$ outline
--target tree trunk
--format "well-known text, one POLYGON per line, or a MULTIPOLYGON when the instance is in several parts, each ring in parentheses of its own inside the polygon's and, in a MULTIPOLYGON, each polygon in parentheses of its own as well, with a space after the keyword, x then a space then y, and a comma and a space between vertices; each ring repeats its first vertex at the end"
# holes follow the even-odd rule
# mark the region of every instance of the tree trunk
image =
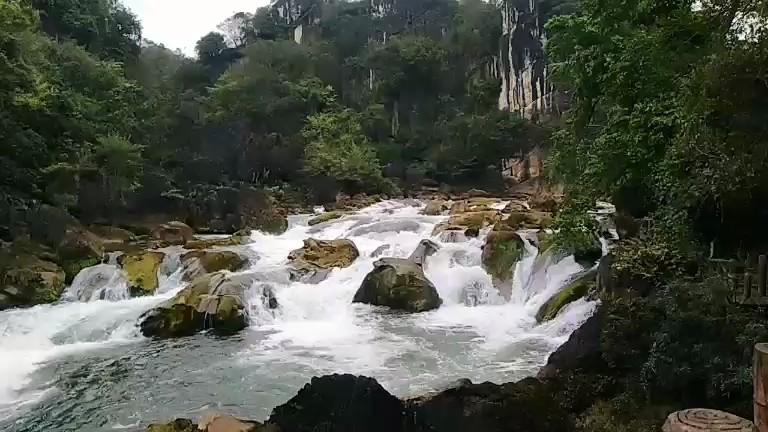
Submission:
POLYGON ((662 429, 665 432, 753 432, 754 428, 752 422, 731 414, 720 411, 708 409, 689 409, 670 414, 662 429))

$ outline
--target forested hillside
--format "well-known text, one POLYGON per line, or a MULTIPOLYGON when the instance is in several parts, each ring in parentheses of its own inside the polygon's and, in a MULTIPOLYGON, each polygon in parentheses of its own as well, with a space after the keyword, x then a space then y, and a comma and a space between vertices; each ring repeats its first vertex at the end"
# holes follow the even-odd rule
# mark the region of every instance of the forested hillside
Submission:
POLYGON ((497 6, 477 0, 391 3, 339 2, 275 5, 231 17, 216 31, 200 37, 195 60, 141 38, 141 22, 117 0, 66 1, 6 0, 2 4, 2 116, 0 160, 7 194, 49 202, 87 219, 103 219, 139 207, 160 207, 202 185, 236 185, 241 183, 286 189, 309 203, 332 199, 337 192, 398 193, 400 189, 421 185, 423 181, 500 187, 500 160, 524 151, 543 138, 542 129, 525 123, 517 114, 497 110, 500 88, 499 58, 503 16, 497 6))

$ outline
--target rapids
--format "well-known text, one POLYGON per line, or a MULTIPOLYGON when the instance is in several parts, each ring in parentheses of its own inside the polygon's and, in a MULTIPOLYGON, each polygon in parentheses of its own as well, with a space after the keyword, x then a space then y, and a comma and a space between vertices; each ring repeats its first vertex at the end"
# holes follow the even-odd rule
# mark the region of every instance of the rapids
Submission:
POLYGON ((309 215, 291 217, 289 231, 277 237, 254 232, 249 245, 237 247, 251 258, 250 272, 260 276, 249 297, 250 327, 234 337, 219 338, 204 334, 182 339, 159 341, 143 338, 136 329, 138 315, 182 289, 179 250, 169 250, 160 271, 161 286, 154 296, 130 299, 114 262, 84 270, 57 304, 0 312, 0 431, 67 431, 142 430, 150 422, 179 417, 196 417, 208 410, 220 410, 256 419, 266 418, 272 409, 294 395, 312 376, 338 372, 370 375, 392 392, 403 397, 415 396, 461 378, 482 381, 507 382, 534 374, 547 358, 595 310, 595 303, 582 300, 567 306, 555 320, 539 325, 534 317, 540 306, 584 268, 569 257, 556 261, 539 253, 530 241, 536 234, 527 234, 527 255, 518 265, 509 302, 498 293, 480 264, 483 239, 441 239, 430 236, 436 224, 447 219, 441 216, 422 216, 414 203, 386 201, 334 221, 308 227, 309 215), (439 310, 420 314, 402 315, 350 301, 378 255, 407 258, 423 238, 431 238, 443 247, 425 262, 426 275, 435 284, 444 302, 439 310), (321 239, 349 238, 357 245, 361 256, 351 267, 334 270, 327 279, 316 286, 288 281, 285 257, 309 236, 321 239), (268 287, 274 291, 280 306, 275 312, 262 307, 262 291, 268 287))

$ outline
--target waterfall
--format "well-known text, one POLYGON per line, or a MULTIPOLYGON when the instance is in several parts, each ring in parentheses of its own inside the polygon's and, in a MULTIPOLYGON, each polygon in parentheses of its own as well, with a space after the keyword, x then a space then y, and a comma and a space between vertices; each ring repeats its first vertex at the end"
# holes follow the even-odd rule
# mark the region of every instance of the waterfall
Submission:
MULTIPOLYGON (((414 201, 385 201, 310 228, 307 215, 289 217, 289 230, 278 236, 253 231, 250 244, 242 246, 252 258, 250 268, 232 275, 248 288, 246 301, 251 326, 239 338, 216 339, 201 335, 195 339, 174 341, 161 349, 146 343, 135 328, 138 316, 178 292, 186 284, 179 258, 183 248, 169 248, 158 272, 160 286, 153 296, 129 299, 121 273, 114 263, 97 265, 81 272, 57 304, 0 312, 0 367, 5 373, 0 385, 0 430, 4 418, 31 415, 28 408, 50 398, 57 401, 56 381, 35 379, 48 364, 87 363, 96 351, 102 356, 119 349, 127 368, 163 367, 163 384, 146 390, 180 395, 174 401, 180 413, 193 408, 195 395, 207 393, 196 386, 227 384, 236 399, 250 393, 243 383, 260 386, 259 409, 269 411, 313 376, 337 372, 364 374, 375 377, 393 393, 406 397, 433 390, 458 378, 506 382, 534 374, 547 358, 595 310, 595 303, 583 299, 564 308, 553 321, 541 324, 534 319, 539 307, 584 269, 571 258, 537 251, 534 232, 521 232, 526 252, 516 269, 509 300, 500 294, 481 265, 481 250, 488 230, 482 230, 478 238, 431 236, 436 225, 447 220, 446 216, 421 216, 424 204, 414 201), (436 287, 444 303, 438 310, 417 314, 402 314, 350 301, 376 260, 383 256, 408 258, 423 239, 430 239, 441 247, 424 262, 425 275, 436 287), (361 255, 350 267, 333 269, 322 283, 312 284, 291 281, 286 256, 310 237, 323 240, 345 238, 354 242, 361 255), (193 383, 188 383, 187 369, 175 367, 181 358, 186 363, 200 359, 205 364, 224 364, 203 374, 193 383)), ((123 395, 106 390, 98 397, 71 403, 98 404, 98 412, 123 425, 134 421, 121 411, 123 395)), ((146 415, 163 416, 149 394, 135 402, 146 415)), ((129 375, 118 379, 136 379, 129 375)))

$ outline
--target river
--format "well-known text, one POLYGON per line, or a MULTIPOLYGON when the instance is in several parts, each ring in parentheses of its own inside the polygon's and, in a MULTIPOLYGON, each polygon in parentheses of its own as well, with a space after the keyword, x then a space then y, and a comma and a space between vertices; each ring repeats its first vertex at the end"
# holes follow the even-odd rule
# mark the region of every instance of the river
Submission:
POLYGON ((265 419, 273 408, 291 398, 312 376, 340 372, 372 376, 396 396, 407 397, 433 390, 463 377, 476 381, 510 382, 534 374, 547 358, 594 311, 596 304, 582 299, 568 306, 552 321, 538 325, 534 317, 540 306, 583 268, 569 256, 557 262, 544 262, 530 243, 526 257, 518 263, 511 298, 507 301, 496 292, 481 265, 482 237, 448 244, 432 237, 442 248, 425 262, 425 274, 434 283, 444 303, 437 311, 408 315, 350 302, 365 275, 372 269, 376 250, 383 256, 408 257, 423 238, 430 238, 434 227, 447 217, 422 215, 415 203, 386 201, 335 221, 308 227, 309 215, 291 217, 288 231, 278 237, 252 232, 252 243, 235 248, 252 259, 248 270, 273 288, 280 307, 275 311, 263 308, 259 283, 250 291, 250 327, 236 336, 221 338, 206 334, 174 340, 152 340, 142 337, 136 327, 137 317, 182 288, 177 250, 170 249, 162 270, 160 289, 154 296, 130 299, 120 278, 110 274, 110 264, 90 271, 101 274, 98 289, 82 302, 83 278, 79 278, 57 304, 0 312, 0 431, 142 431, 148 423, 180 417, 196 418, 210 410, 224 411, 258 420, 265 419), (309 237, 324 239, 348 238, 356 244, 361 255, 350 268, 335 269, 325 281, 315 285, 290 282, 286 272, 287 255, 309 237))

